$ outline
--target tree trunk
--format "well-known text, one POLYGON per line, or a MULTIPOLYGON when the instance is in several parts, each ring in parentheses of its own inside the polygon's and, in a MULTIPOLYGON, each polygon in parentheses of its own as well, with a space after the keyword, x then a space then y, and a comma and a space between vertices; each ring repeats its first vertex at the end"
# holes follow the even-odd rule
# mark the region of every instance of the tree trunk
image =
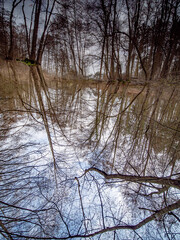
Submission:
POLYGON ((22 0, 20 0, 17 2, 16 2, 17 0, 14 0, 13 3, 11 12, 10 17, 10 45, 8 53, 8 59, 12 60, 14 56, 14 42, 13 27, 13 15, 15 8, 19 5, 22 0))
POLYGON ((39 21, 41 8, 42 2, 42 0, 37 0, 36 2, 35 17, 34 22, 34 26, 32 40, 32 45, 30 59, 35 61, 36 59, 36 48, 38 35, 38 31, 39 21))

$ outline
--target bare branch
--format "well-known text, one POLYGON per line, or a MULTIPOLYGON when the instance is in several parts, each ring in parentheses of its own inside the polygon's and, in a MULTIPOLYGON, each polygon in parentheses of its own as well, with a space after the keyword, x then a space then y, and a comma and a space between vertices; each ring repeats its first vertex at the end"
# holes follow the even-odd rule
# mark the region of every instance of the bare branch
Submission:
POLYGON ((86 173, 90 171, 95 171, 102 175, 103 176, 107 179, 119 179, 132 182, 140 183, 144 182, 151 183, 159 184, 163 185, 170 186, 180 189, 180 180, 178 179, 172 179, 168 177, 163 177, 145 176, 140 176, 130 175, 116 174, 108 174, 103 171, 93 167, 91 168, 90 168, 85 171, 86 173))

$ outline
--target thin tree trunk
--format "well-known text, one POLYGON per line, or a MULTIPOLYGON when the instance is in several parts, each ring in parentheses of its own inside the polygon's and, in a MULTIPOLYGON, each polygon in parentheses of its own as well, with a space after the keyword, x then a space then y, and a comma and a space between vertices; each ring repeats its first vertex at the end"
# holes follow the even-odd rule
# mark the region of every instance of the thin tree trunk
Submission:
POLYGON ((48 9, 49 7, 49 0, 48 2, 46 10, 46 17, 45 21, 44 28, 40 41, 39 47, 37 55, 37 63, 41 64, 43 52, 44 51, 46 36, 45 38, 46 33, 50 20, 55 4, 55 0, 54 0, 52 6, 50 10, 50 13, 48 9), (48 12, 49 13, 49 17, 48 14, 48 12))
POLYGON ((16 2, 17 0, 14 0, 13 3, 11 12, 10 17, 10 45, 8 53, 8 59, 12 60, 14 56, 14 42, 13 27, 13 16, 15 8, 19 5, 22 0, 20 0, 17 2, 16 2))
POLYGON ((42 0, 37 0, 36 3, 35 15, 34 24, 33 34, 32 41, 31 55, 30 56, 31 60, 34 60, 35 62, 36 58, 36 48, 38 35, 38 31, 39 21, 41 8, 42 2, 42 0))

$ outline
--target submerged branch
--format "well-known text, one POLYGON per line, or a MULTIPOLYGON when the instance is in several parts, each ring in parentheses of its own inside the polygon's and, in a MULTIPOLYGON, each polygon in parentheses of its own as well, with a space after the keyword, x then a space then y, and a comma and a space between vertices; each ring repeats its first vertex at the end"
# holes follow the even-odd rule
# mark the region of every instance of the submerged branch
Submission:
POLYGON ((86 173, 90 171, 95 171, 102 175, 103 176, 107 179, 119 179, 132 182, 140 183, 145 182, 150 183, 161 184, 167 186, 171 186, 180 189, 180 180, 178 179, 172 179, 168 177, 163 177, 145 176, 140 176, 130 175, 116 174, 108 174, 103 171, 93 167, 91 168, 90 168, 85 171, 86 173))

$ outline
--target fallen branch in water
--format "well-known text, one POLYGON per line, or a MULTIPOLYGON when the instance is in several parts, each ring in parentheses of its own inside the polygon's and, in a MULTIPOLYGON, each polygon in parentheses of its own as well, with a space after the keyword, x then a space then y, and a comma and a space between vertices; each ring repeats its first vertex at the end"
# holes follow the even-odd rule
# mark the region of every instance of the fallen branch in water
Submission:
POLYGON ((103 171, 93 167, 89 168, 90 169, 85 170, 85 173, 92 171, 93 171, 97 172, 103 176, 107 179, 119 179, 132 182, 141 183, 150 183, 159 184, 171 187, 174 187, 180 189, 180 179, 173 179, 169 177, 163 177, 145 176, 141 176, 129 175, 119 174, 121 173, 115 174, 108 174, 103 171))

